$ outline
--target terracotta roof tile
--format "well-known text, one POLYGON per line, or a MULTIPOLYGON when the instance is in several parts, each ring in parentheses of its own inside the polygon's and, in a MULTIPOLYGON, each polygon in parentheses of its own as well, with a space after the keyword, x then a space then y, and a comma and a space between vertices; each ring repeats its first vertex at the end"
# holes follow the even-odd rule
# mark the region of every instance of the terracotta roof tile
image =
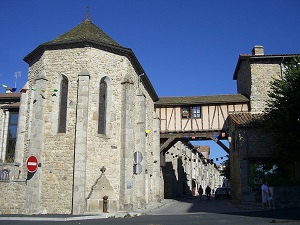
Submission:
POLYGON ((200 153, 207 152, 209 153, 210 151, 210 146, 199 146, 198 150, 200 153))
POLYGON ((234 123, 239 126, 260 126, 262 123, 263 115, 265 114, 261 113, 254 113, 248 112, 250 113, 238 113, 230 114, 229 116, 229 120, 230 120, 234 123))

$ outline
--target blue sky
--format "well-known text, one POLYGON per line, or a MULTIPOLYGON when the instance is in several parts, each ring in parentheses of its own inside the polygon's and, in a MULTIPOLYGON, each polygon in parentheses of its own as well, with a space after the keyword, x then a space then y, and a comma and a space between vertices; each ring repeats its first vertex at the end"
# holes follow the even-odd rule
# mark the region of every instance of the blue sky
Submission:
MULTIPOLYGON (((263 45, 265 49, 265 54, 275 54, 300 53, 300 0, 294 0, 206 0, 105 0, 0 0, 0 83, 15 87, 15 72, 21 72, 21 76, 17 80, 17 88, 21 88, 26 82, 28 70, 28 66, 22 59, 40 44, 54 39, 84 21, 88 5, 90 7, 91 21, 120 44, 125 47, 132 49, 148 76, 159 96, 188 96, 226 94, 236 94, 236 83, 232 78, 239 54, 250 54, 254 45, 263 45)), ((223 151, 214 150, 216 144, 212 143, 212 159, 227 154, 223 151)), ((1 86, 0 93, 6 92, 1 86)))

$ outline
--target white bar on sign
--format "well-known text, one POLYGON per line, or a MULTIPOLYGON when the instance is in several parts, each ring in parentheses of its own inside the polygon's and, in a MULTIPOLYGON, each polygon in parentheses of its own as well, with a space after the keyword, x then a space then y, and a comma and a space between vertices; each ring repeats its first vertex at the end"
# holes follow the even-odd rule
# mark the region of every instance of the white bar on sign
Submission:
POLYGON ((36 166, 38 164, 35 162, 28 162, 28 165, 31 166, 36 166))

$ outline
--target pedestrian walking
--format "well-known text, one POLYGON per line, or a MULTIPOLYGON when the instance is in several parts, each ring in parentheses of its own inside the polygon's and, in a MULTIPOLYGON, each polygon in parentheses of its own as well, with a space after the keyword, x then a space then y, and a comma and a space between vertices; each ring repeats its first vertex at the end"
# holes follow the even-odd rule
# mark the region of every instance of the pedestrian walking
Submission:
POLYGON ((211 188, 207 185, 206 189, 205 190, 206 195, 208 200, 210 199, 211 195, 211 188))
POLYGON ((200 184, 198 191, 198 192, 200 199, 202 199, 203 191, 203 189, 201 185, 200 184))

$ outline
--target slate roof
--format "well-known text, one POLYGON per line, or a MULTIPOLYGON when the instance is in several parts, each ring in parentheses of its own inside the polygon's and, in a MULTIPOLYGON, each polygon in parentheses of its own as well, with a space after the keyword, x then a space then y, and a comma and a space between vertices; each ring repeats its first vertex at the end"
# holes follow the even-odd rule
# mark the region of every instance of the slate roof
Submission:
POLYGON ((32 64, 38 58, 42 55, 45 50, 65 49, 72 48, 80 48, 90 46, 111 52, 121 55, 132 54, 134 53, 129 48, 125 48, 120 45, 89 20, 87 19, 80 24, 69 31, 59 36, 53 40, 44 43, 40 45, 30 53, 24 57, 24 61, 28 63, 28 64, 32 64))
POLYGON ((229 120, 236 124, 238 126, 261 126, 264 114, 262 113, 256 113, 247 112, 243 113, 238 113, 230 114, 228 118, 229 118, 229 120))
POLYGON ((149 79, 144 70, 131 49, 123 47, 110 37, 94 24, 90 20, 86 19, 85 21, 80 24, 69 31, 59 36, 52 41, 46 42, 40 45, 30 53, 24 57, 24 61, 31 65, 37 61, 42 55, 46 50, 68 49, 75 48, 93 47, 99 49, 109 52, 127 57, 130 61, 135 70, 138 75, 142 75, 141 80, 145 86, 154 102, 159 99, 149 79))
POLYGON ((230 94, 226 95, 222 95, 202 96, 192 96, 172 97, 160 97, 158 101, 154 103, 157 106, 173 106, 178 105, 176 106, 185 105, 198 105, 205 104, 207 105, 225 103, 248 103, 249 99, 244 96, 240 94, 230 94))
POLYGON ((55 39, 44 44, 67 44, 71 42, 77 42, 86 41, 90 42, 101 43, 109 45, 117 46, 121 47, 116 41, 111 38, 88 19, 85 20, 85 21, 69 31, 64 34, 61 35, 55 39))

